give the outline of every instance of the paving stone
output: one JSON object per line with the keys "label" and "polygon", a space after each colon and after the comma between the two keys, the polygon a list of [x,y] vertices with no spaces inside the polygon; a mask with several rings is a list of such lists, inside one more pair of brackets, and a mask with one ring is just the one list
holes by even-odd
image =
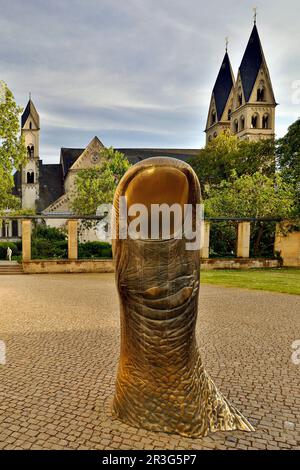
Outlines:
{"label": "paving stone", "polygon": [[112,415],[111,408],[119,350],[119,324],[118,301],[113,275],[103,274],[51,275],[28,275],[1,276],[0,339],[6,342],[8,360],[6,366],[0,366],[0,449],[153,449],[158,450],[235,449],[299,449],[300,431],[299,367],[291,362],[291,343],[300,337],[300,297],[288,295],[202,285],[197,330],[197,336],[206,369],[221,391],[252,422],[256,429],[254,433],[232,432],[217,432],[203,438],[192,439],[134,428],[119,421]]}

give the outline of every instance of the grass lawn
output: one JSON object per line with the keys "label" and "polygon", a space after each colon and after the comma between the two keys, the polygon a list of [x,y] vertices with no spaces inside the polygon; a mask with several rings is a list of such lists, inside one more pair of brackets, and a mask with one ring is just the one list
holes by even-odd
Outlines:
{"label": "grass lawn", "polygon": [[270,291],[277,292],[300,295],[300,269],[286,268],[282,268],[278,269],[260,269],[238,270],[221,270],[201,271],[201,283],[220,285],[228,287],[235,287]]}

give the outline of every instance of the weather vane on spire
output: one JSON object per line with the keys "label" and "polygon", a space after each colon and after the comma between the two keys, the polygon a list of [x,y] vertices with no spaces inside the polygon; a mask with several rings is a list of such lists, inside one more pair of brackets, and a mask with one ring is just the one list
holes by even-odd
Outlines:
{"label": "weather vane on spire", "polygon": [[257,7],[255,7],[253,8],[254,16],[254,23],[256,26],[257,14]]}
{"label": "weather vane on spire", "polygon": [[29,100],[31,100],[31,90],[29,93]]}
{"label": "weather vane on spire", "polygon": [[225,49],[227,53],[228,50],[229,38],[226,36],[225,39]]}

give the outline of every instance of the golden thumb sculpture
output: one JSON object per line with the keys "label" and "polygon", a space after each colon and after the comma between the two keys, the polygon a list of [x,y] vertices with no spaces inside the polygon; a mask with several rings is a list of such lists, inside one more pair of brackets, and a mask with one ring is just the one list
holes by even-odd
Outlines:
{"label": "golden thumb sculpture", "polygon": [[252,426],[242,414],[234,408],[218,390],[204,368],[197,345],[195,331],[198,308],[200,265],[200,250],[187,250],[185,234],[179,240],[172,235],[177,229],[175,221],[171,224],[171,236],[167,239],[118,238],[120,196],[126,197],[128,208],[131,204],[142,203],[148,208],[152,204],[178,204],[182,207],[189,202],[193,207],[193,222],[195,222],[196,204],[200,202],[200,187],[197,177],[189,165],[178,160],[170,158],[159,157],[145,160],[131,167],[119,183],[114,199],[116,238],[113,243],[116,272],[116,282],[120,300],[121,330],[121,351],[113,407],[115,415],[122,421],[137,427],[194,437],[205,436],[209,431],[230,430],[253,430]]}

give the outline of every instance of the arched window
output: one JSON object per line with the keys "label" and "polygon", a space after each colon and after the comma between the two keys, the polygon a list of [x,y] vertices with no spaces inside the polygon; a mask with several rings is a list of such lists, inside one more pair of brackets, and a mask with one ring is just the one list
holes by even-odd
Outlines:
{"label": "arched window", "polygon": [[244,130],[245,126],[245,119],[243,115],[240,117],[240,130]]}
{"label": "arched window", "polygon": [[270,127],[270,118],[269,114],[265,113],[262,119],[262,128],[265,129],[269,129]]}
{"label": "arched window", "polygon": [[253,129],[257,129],[259,126],[259,115],[256,113],[252,115],[251,120],[251,128]]}
{"label": "arched window", "polygon": [[234,132],[237,133],[238,131],[238,122],[237,118],[234,122]]}
{"label": "arched window", "polygon": [[33,184],[34,182],[34,172],[27,172],[27,184]]}
{"label": "arched window", "polygon": [[32,128],[32,122],[30,120],[29,127],[31,130]]}
{"label": "arched window", "polygon": [[27,145],[27,154],[28,158],[33,158],[34,156],[34,147],[33,145],[29,145],[28,147]]}
{"label": "arched window", "polygon": [[213,137],[216,138],[217,136],[217,132],[214,132]]}
{"label": "arched window", "polygon": [[265,82],[261,81],[258,87],[257,92],[257,101],[260,102],[265,101],[265,88],[264,83]]}
{"label": "arched window", "polygon": [[211,113],[211,125],[213,125],[216,121],[216,113],[214,109]]}
{"label": "arched window", "polygon": [[231,120],[231,115],[232,111],[230,108],[228,111],[228,120]]}
{"label": "arched window", "polygon": [[212,138],[211,134],[210,136],[209,134],[208,141],[211,142]]}

